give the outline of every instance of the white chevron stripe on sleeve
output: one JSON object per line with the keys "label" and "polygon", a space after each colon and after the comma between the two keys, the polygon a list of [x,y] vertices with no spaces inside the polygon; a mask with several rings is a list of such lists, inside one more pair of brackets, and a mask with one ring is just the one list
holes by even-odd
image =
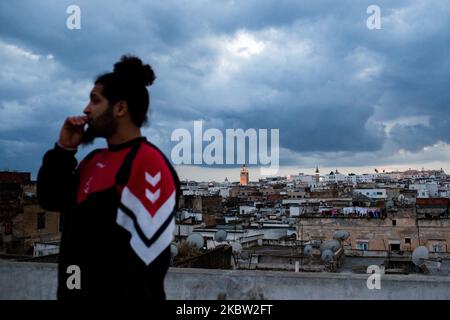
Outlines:
{"label": "white chevron stripe on sleeve", "polygon": [[160,171],[154,176],[150,175],[149,173],[145,172],[145,177],[146,181],[152,185],[154,187],[158,184],[161,179],[161,173]]}
{"label": "white chevron stripe on sleeve", "polygon": [[154,193],[152,192],[148,189],[145,190],[146,194],[146,198],[152,202],[153,203],[154,203],[159,199],[160,195],[160,189],[157,189]]}
{"label": "white chevron stripe on sleeve", "polygon": [[130,244],[133,250],[146,265],[148,265],[153,261],[169,246],[172,241],[173,237],[173,231],[175,227],[175,223],[173,219],[156,241],[149,247],[146,246],[137,233],[132,219],[128,216],[119,208],[116,222],[125,229],[130,232],[131,236]]}
{"label": "white chevron stripe on sleeve", "polygon": [[128,187],[125,187],[122,191],[121,202],[135,214],[138,223],[143,232],[149,240],[153,235],[160,227],[166,220],[175,208],[176,198],[176,191],[173,192],[163,204],[162,204],[153,217],[150,214],[138,198],[130,191]]}

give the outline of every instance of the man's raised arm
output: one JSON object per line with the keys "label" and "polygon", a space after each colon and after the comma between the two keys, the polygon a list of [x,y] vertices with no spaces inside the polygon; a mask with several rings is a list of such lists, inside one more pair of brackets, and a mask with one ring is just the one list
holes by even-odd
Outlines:
{"label": "man's raised arm", "polygon": [[72,199],[75,199],[75,192],[76,180],[75,171],[77,164],[75,156],[76,151],[65,150],[57,144],[55,144],[55,148],[50,150],[44,155],[43,162],[38,174],[37,183],[37,195],[40,206],[46,210],[53,211],[62,211],[67,208]]}
{"label": "man's raised arm", "polygon": [[59,140],[55,145],[54,149],[50,150],[44,155],[43,162],[38,174],[37,187],[37,194],[39,203],[43,209],[54,211],[62,211],[67,208],[71,201],[75,199],[77,180],[75,173],[77,162],[75,155],[78,145],[82,142],[83,134],[83,127],[87,122],[87,117],[83,116],[75,116],[66,119],[61,129]]}

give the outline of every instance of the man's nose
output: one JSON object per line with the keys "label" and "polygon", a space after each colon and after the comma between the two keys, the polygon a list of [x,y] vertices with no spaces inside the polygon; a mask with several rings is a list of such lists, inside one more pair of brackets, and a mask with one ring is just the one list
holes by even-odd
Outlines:
{"label": "man's nose", "polygon": [[83,113],[87,115],[91,112],[90,107],[90,105],[88,104],[83,111]]}

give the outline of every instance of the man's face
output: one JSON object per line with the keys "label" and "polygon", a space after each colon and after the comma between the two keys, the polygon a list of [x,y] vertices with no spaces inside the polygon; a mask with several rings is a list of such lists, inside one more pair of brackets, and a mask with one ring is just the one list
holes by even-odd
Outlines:
{"label": "man's face", "polygon": [[88,126],[83,135],[83,144],[86,145],[92,143],[95,138],[98,137],[108,138],[115,134],[117,129],[117,120],[114,116],[113,111],[113,106],[110,106],[109,101],[102,95],[103,85],[99,84],[96,84],[90,94],[90,99],[89,103],[83,111],[88,118]]}

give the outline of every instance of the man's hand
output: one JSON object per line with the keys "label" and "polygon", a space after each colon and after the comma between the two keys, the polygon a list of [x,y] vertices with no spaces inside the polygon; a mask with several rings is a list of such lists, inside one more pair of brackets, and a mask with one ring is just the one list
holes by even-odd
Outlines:
{"label": "man's hand", "polygon": [[82,141],[83,135],[83,129],[84,125],[88,122],[88,118],[85,116],[76,116],[72,117],[68,117],[65,121],[61,129],[58,143],[64,148],[69,148],[76,149]]}

